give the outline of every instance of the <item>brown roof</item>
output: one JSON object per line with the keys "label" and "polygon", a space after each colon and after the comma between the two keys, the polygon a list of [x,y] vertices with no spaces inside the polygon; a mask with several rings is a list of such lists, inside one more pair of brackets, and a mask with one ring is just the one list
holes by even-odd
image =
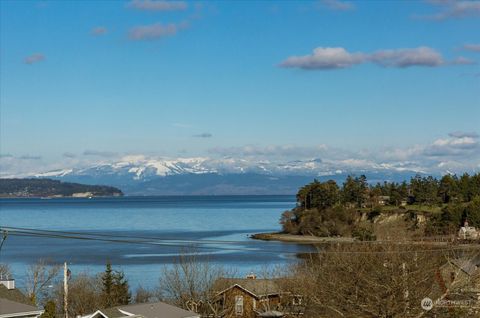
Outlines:
{"label": "brown roof", "polygon": [[43,311],[34,306],[21,303],[7,299],[3,298],[0,298],[0,315],[8,315],[24,313],[34,313],[41,314]]}
{"label": "brown roof", "polygon": [[33,304],[28,297],[27,297],[21,292],[17,289],[9,289],[5,286],[2,284],[0,284],[0,298],[1,298],[5,299],[24,304],[29,305],[33,305]]}
{"label": "brown roof", "polygon": [[260,296],[280,294],[281,290],[278,279],[257,279],[235,278],[219,278],[215,283],[215,288],[218,293],[222,293],[236,285],[244,289],[249,292],[255,296],[260,297]]}

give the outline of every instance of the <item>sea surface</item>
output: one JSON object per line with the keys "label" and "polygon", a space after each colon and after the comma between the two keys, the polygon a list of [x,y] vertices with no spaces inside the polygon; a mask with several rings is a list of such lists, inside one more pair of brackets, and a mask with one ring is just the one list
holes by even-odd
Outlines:
{"label": "sea surface", "polygon": [[111,261],[113,268],[123,270],[132,288],[140,285],[150,288],[157,286],[162,267],[171,266],[180,253],[194,253],[200,261],[206,261],[234,271],[238,277],[251,272],[259,274],[266,269],[291,264],[297,261],[296,254],[309,251],[309,246],[290,243],[257,241],[249,238],[251,234],[280,230],[279,219],[282,212],[295,206],[295,196],[164,196],[158,197],[78,198],[46,199],[0,199],[0,226],[27,229],[22,231],[42,230],[41,235],[28,233],[20,235],[13,230],[9,231],[0,253],[0,262],[9,265],[19,286],[25,283],[25,276],[28,266],[43,258],[56,263],[67,262],[73,274],[83,272],[94,274],[103,271],[107,261]]}

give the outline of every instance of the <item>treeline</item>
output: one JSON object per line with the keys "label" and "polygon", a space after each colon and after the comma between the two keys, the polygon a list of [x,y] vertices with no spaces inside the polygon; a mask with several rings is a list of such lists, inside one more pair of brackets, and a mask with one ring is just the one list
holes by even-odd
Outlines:
{"label": "treeline", "polygon": [[374,213],[379,213],[383,206],[392,206],[406,209],[421,210],[422,206],[438,207],[442,212],[431,219],[427,234],[447,234],[458,228],[467,217],[471,224],[475,226],[480,226],[480,212],[477,208],[477,203],[480,199],[480,174],[471,175],[464,174],[459,177],[455,175],[446,175],[439,179],[429,176],[423,176],[417,175],[408,182],[387,182],[370,185],[365,176],[348,176],[341,186],[332,180],[321,182],[317,180],[300,188],[297,194],[297,208],[283,213],[281,221],[285,233],[324,236],[364,235],[363,229],[357,227],[358,211],[364,211],[370,209]]}
{"label": "treeline", "polygon": [[0,197],[43,197],[62,196],[69,197],[76,193],[91,193],[92,196],[119,196],[123,195],[122,191],[116,187],[97,185],[88,185],[75,183],[63,182],[57,180],[47,179],[29,178],[31,179],[0,179]]}

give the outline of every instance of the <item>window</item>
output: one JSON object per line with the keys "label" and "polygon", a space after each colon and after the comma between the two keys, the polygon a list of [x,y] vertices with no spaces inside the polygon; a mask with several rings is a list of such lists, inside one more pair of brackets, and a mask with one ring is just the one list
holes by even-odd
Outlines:
{"label": "window", "polygon": [[239,315],[243,315],[244,305],[243,300],[243,296],[236,296],[235,299],[235,314],[239,316]]}

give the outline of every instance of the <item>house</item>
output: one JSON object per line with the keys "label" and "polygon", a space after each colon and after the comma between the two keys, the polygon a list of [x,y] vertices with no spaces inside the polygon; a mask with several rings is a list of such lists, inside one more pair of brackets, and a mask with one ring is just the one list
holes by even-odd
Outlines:
{"label": "house", "polygon": [[0,282],[0,318],[24,318],[38,318],[45,311],[38,308],[32,304],[30,300],[17,289],[15,287],[15,281],[12,279],[2,279]]}
{"label": "house", "polygon": [[302,297],[283,291],[281,287],[283,280],[277,279],[257,279],[255,275],[249,275],[245,278],[220,278],[215,284],[223,289],[217,289],[218,298],[217,302],[222,309],[222,317],[228,318],[232,317],[239,318],[276,317],[298,317],[302,315],[304,311],[302,304]]}
{"label": "house", "polygon": [[480,239],[480,234],[476,229],[475,227],[469,226],[468,222],[469,221],[465,220],[464,225],[465,226],[461,227],[458,233],[458,238],[464,240],[473,240]]}
{"label": "house", "polygon": [[379,205],[384,206],[388,204],[390,200],[390,196],[378,196],[377,203]]}
{"label": "house", "polygon": [[[436,282],[432,289],[430,298],[435,300],[436,314],[441,315],[448,312],[448,306],[462,306],[468,309],[468,313],[469,317],[479,317],[480,311],[480,256],[473,258],[459,258],[451,260],[440,268],[436,276]],[[443,294],[447,296],[442,297]]]}
{"label": "house", "polygon": [[98,310],[92,314],[81,317],[82,318],[125,318],[129,317],[134,318],[138,317],[149,318],[200,318],[199,314],[189,311],[161,302],[151,302],[153,303],[134,304],[114,307],[112,308]]}

